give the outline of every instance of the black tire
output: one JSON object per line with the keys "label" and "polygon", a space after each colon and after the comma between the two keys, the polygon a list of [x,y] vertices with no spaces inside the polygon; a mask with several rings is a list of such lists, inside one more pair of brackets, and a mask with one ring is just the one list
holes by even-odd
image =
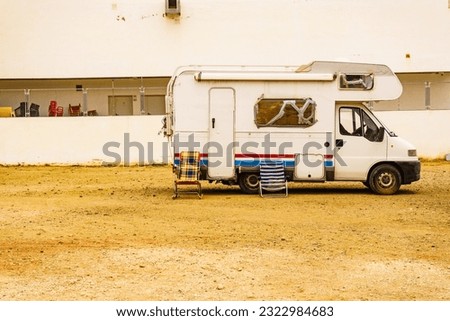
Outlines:
{"label": "black tire", "polygon": [[259,191],[259,177],[258,173],[241,173],[238,178],[239,186],[242,191],[243,192],[247,194],[257,194]]}
{"label": "black tire", "polygon": [[374,192],[378,194],[385,195],[391,195],[396,193],[399,189],[401,185],[401,177],[400,173],[397,168],[391,165],[387,164],[383,164],[376,167],[371,173],[369,177],[369,188]]}

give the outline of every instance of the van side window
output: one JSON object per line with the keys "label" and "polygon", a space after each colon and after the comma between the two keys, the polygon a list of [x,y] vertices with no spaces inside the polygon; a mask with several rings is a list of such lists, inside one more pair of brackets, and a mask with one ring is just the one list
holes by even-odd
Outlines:
{"label": "van side window", "polygon": [[339,89],[369,90],[373,89],[374,83],[374,78],[373,74],[346,74],[342,73],[339,77]]}
{"label": "van side window", "polygon": [[308,127],[313,125],[318,121],[315,117],[316,103],[310,98],[305,98],[301,99],[261,99],[256,103],[254,108],[255,114],[255,122],[258,127],[284,127],[288,126],[297,127]]}
{"label": "van side window", "polygon": [[354,136],[362,136],[370,141],[379,142],[383,140],[383,129],[378,127],[377,125],[370,117],[367,113],[359,108],[355,107],[341,107],[339,113],[339,131],[341,135]]}
{"label": "van side window", "polygon": [[359,108],[343,107],[340,110],[340,120],[339,129],[341,135],[362,136],[360,109]]}

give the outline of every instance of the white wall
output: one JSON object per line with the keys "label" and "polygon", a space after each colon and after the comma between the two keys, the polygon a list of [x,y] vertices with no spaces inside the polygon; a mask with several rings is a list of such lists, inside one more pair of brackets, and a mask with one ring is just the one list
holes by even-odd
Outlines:
{"label": "white wall", "polygon": [[188,64],[258,64],[299,65],[315,60],[344,60],[385,63],[397,72],[428,71],[448,71],[450,67],[450,11],[447,0],[245,0],[181,0],[181,18],[173,19],[164,16],[164,0],[0,0],[1,17],[0,22],[0,78],[66,78],[148,76],[170,76],[177,66]]}
{"label": "white wall", "polygon": [[450,110],[423,110],[421,111],[380,111],[375,113],[384,124],[398,135],[406,139],[415,145],[420,157],[433,158],[444,158],[446,154],[450,153]]}
{"label": "white wall", "polygon": [[[110,163],[120,159],[121,163],[128,163],[132,164],[141,163],[145,164],[167,162],[163,152],[166,139],[158,133],[162,125],[162,116],[113,116],[109,117],[63,117],[53,118],[49,117],[31,118],[0,118],[0,125],[2,136],[0,143],[0,164],[6,165],[29,164],[69,164],[100,165],[104,162]],[[445,154],[450,153],[450,111],[417,111],[413,112],[393,111],[376,112],[377,116],[393,131],[415,144],[421,157],[434,158],[443,158]],[[135,145],[140,145],[144,155],[139,155],[139,148]],[[149,151],[153,152],[152,157],[148,156]],[[154,143],[150,149],[149,143]]]}
{"label": "white wall", "polygon": [[[450,10],[447,0],[258,0],[181,0],[181,18],[173,19],[164,16],[164,0],[0,0],[0,79],[43,78],[136,77],[170,76],[177,66],[189,64],[252,64],[299,65],[315,60],[345,60],[388,64],[395,72],[450,71]],[[160,127],[161,117],[138,116],[132,117],[28,118],[0,119],[0,164],[86,163],[112,161],[102,150],[105,143],[115,141],[122,147],[109,149],[124,158],[123,146],[126,133],[130,133],[130,141],[137,141],[144,145],[153,141],[157,147],[164,137],[155,135]],[[422,111],[409,112],[379,112],[380,117],[395,131],[417,145],[420,156],[439,157],[449,152],[450,111]],[[140,161],[135,148],[131,148],[131,163]]]}
{"label": "white wall", "polygon": [[[100,165],[104,162],[110,163],[119,160],[123,163],[135,164],[140,163],[155,163],[168,162],[163,157],[163,146],[167,139],[158,133],[162,126],[162,116],[107,116],[105,117],[60,117],[18,118],[0,118],[0,125],[2,136],[0,143],[0,164],[8,164],[12,165],[23,164],[75,164]],[[154,145],[149,149],[149,143]],[[153,152],[153,155],[149,155],[149,151]]]}

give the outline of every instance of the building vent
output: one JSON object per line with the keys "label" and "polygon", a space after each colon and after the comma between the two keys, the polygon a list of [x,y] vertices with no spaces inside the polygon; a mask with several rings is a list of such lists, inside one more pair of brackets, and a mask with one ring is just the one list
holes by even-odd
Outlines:
{"label": "building vent", "polygon": [[180,4],[180,0],[165,0],[166,5],[165,7],[165,11],[166,15],[180,15],[181,13]]}

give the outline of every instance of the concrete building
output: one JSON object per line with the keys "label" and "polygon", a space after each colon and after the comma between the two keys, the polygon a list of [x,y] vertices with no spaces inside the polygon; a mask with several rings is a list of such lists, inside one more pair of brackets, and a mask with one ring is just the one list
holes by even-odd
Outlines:
{"label": "concrete building", "polygon": [[[375,2],[366,0],[216,0],[70,0],[14,1],[0,0],[0,39],[2,46],[0,53],[0,106],[11,107],[21,117],[1,118],[0,164],[79,163],[99,163],[112,160],[104,151],[105,144],[116,143],[123,162],[142,163],[166,161],[164,136],[158,134],[163,116],[165,87],[176,66],[197,64],[280,65],[301,65],[316,60],[334,60],[381,63],[389,66],[398,74],[405,90],[398,100],[373,106],[378,115],[392,129],[416,145],[420,156],[434,158],[450,153],[450,31],[450,0],[380,0]],[[49,105],[52,100],[62,107],[62,117],[49,117]],[[98,115],[94,117],[70,117],[69,106],[79,106],[82,115]]]}

